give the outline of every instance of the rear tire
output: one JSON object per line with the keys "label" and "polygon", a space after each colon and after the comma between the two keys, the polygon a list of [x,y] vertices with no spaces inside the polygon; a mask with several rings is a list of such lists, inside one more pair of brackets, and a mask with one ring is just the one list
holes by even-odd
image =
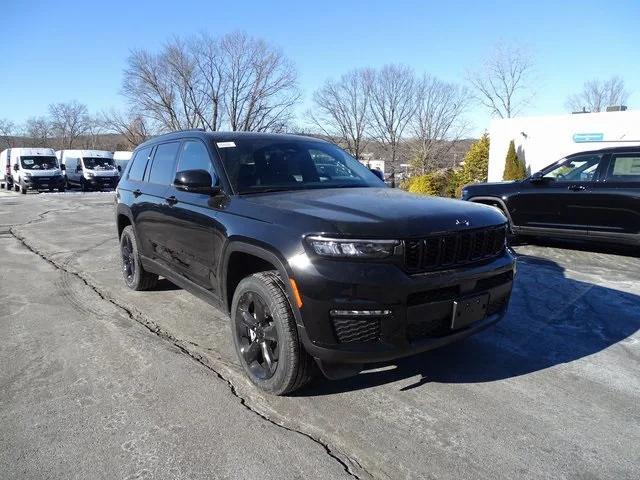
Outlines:
{"label": "rear tire", "polygon": [[156,286],[158,279],[158,275],[145,271],[141,263],[138,249],[136,236],[132,226],[128,225],[123,230],[120,240],[120,246],[123,276],[125,283],[130,289],[138,291],[148,290]]}
{"label": "rear tire", "polygon": [[300,388],[311,380],[314,365],[313,360],[305,350],[298,336],[296,321],[287,297],[284,283],[276,270],[257,273],[243,279],[234,292],[231,311],[232,331],[235,349],[242,367],[252,383],[262,390],[275,395],[285,395]]}

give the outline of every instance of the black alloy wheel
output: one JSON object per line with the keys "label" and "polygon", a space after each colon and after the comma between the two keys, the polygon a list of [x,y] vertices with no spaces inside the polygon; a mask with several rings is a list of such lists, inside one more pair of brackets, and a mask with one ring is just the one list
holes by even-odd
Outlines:
{"label": "black alloy wheel", "polygon": [[127,235],[122,238],[121,248],[122,262],[122,266],[123,274],[127,283],[128,284],[132,284],[135,277],[136,265],[133,248],[132,242],[130,236]]}
{"label": "black alloy wheel", "polygon": [[237,340],[240,347],[240,352],[252,374],[258,378],[264,380],[271,378],[274,374],[278,366],[279,339],[278,332],[274,319],[267,303],[257,292],[248,291],[241,295],[236,312],[236,330]]}

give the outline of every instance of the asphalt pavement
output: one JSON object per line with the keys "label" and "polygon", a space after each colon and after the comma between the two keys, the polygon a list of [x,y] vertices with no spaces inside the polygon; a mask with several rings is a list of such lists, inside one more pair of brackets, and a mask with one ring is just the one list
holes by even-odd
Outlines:
{"label": "asphalt pavement", "polygon": [[519,246],[516,284],[507,317],[495,327],[455,345],[369,370],[354,378],[335,382],[319,379],[291,397],[273,397],[259,392],[245,379],[235,359],[227,316],[165,280],[152,292],[130,292],[121,280],[113,207],[114,193],[17,194],[0,191],[0,426],[0,474],[1,478],[471,478],[638,479],[640,472],[640,259],[633,252],[559,244]]}

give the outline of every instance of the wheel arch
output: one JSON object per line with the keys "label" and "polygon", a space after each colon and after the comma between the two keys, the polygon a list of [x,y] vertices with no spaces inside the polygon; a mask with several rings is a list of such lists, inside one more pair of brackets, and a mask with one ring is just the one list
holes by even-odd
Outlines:
{"label": "wheel arch", "polygon": [[510,226],[513,227],[514,225],[508,208],[504,200],[498,197],[488,196],[476,196],[474,197],[469,197],[468,201],[497,207],[501,210],[508,220]]}
{"label": "wheel arch", "polygon": [[236,239],[229,242],[225,249],[221,265],[219,277],[220,281],[221,301],[229,313],[235,289],[241,280],[251,274],[273,269],[278,271],[284,283],[288,299],[297,322],[301,324],[301,315],[294,298],[293,290],[289,281],[291,274],[286,262],[278,253],[266,246],[260,245],[241,239]]}

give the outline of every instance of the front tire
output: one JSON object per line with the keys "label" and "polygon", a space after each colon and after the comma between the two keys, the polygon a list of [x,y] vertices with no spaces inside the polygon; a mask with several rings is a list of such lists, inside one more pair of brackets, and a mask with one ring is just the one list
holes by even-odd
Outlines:
{"label": "front tire", "polygon": [[286,294],[285,286],[277,271],[258,272],[243,279],[237,287],[234,293],[231,310],[232,330],[235,348],[240,362],[250,381],[264,391],[277,395],[283,395],[295,391],[310,381],[313,364],[313,360],[304,349],[298,336],[296,322]]}
{"label": "front tire", "polygon": [[132,226],[128,225],[123,230],[120,240],[120,247],[122,263],[122,272],[125,283],[130,289],[138,291],[147,290],[155,287],[158,281],[158,275],[145,271],[141,263],[135,233]]}

